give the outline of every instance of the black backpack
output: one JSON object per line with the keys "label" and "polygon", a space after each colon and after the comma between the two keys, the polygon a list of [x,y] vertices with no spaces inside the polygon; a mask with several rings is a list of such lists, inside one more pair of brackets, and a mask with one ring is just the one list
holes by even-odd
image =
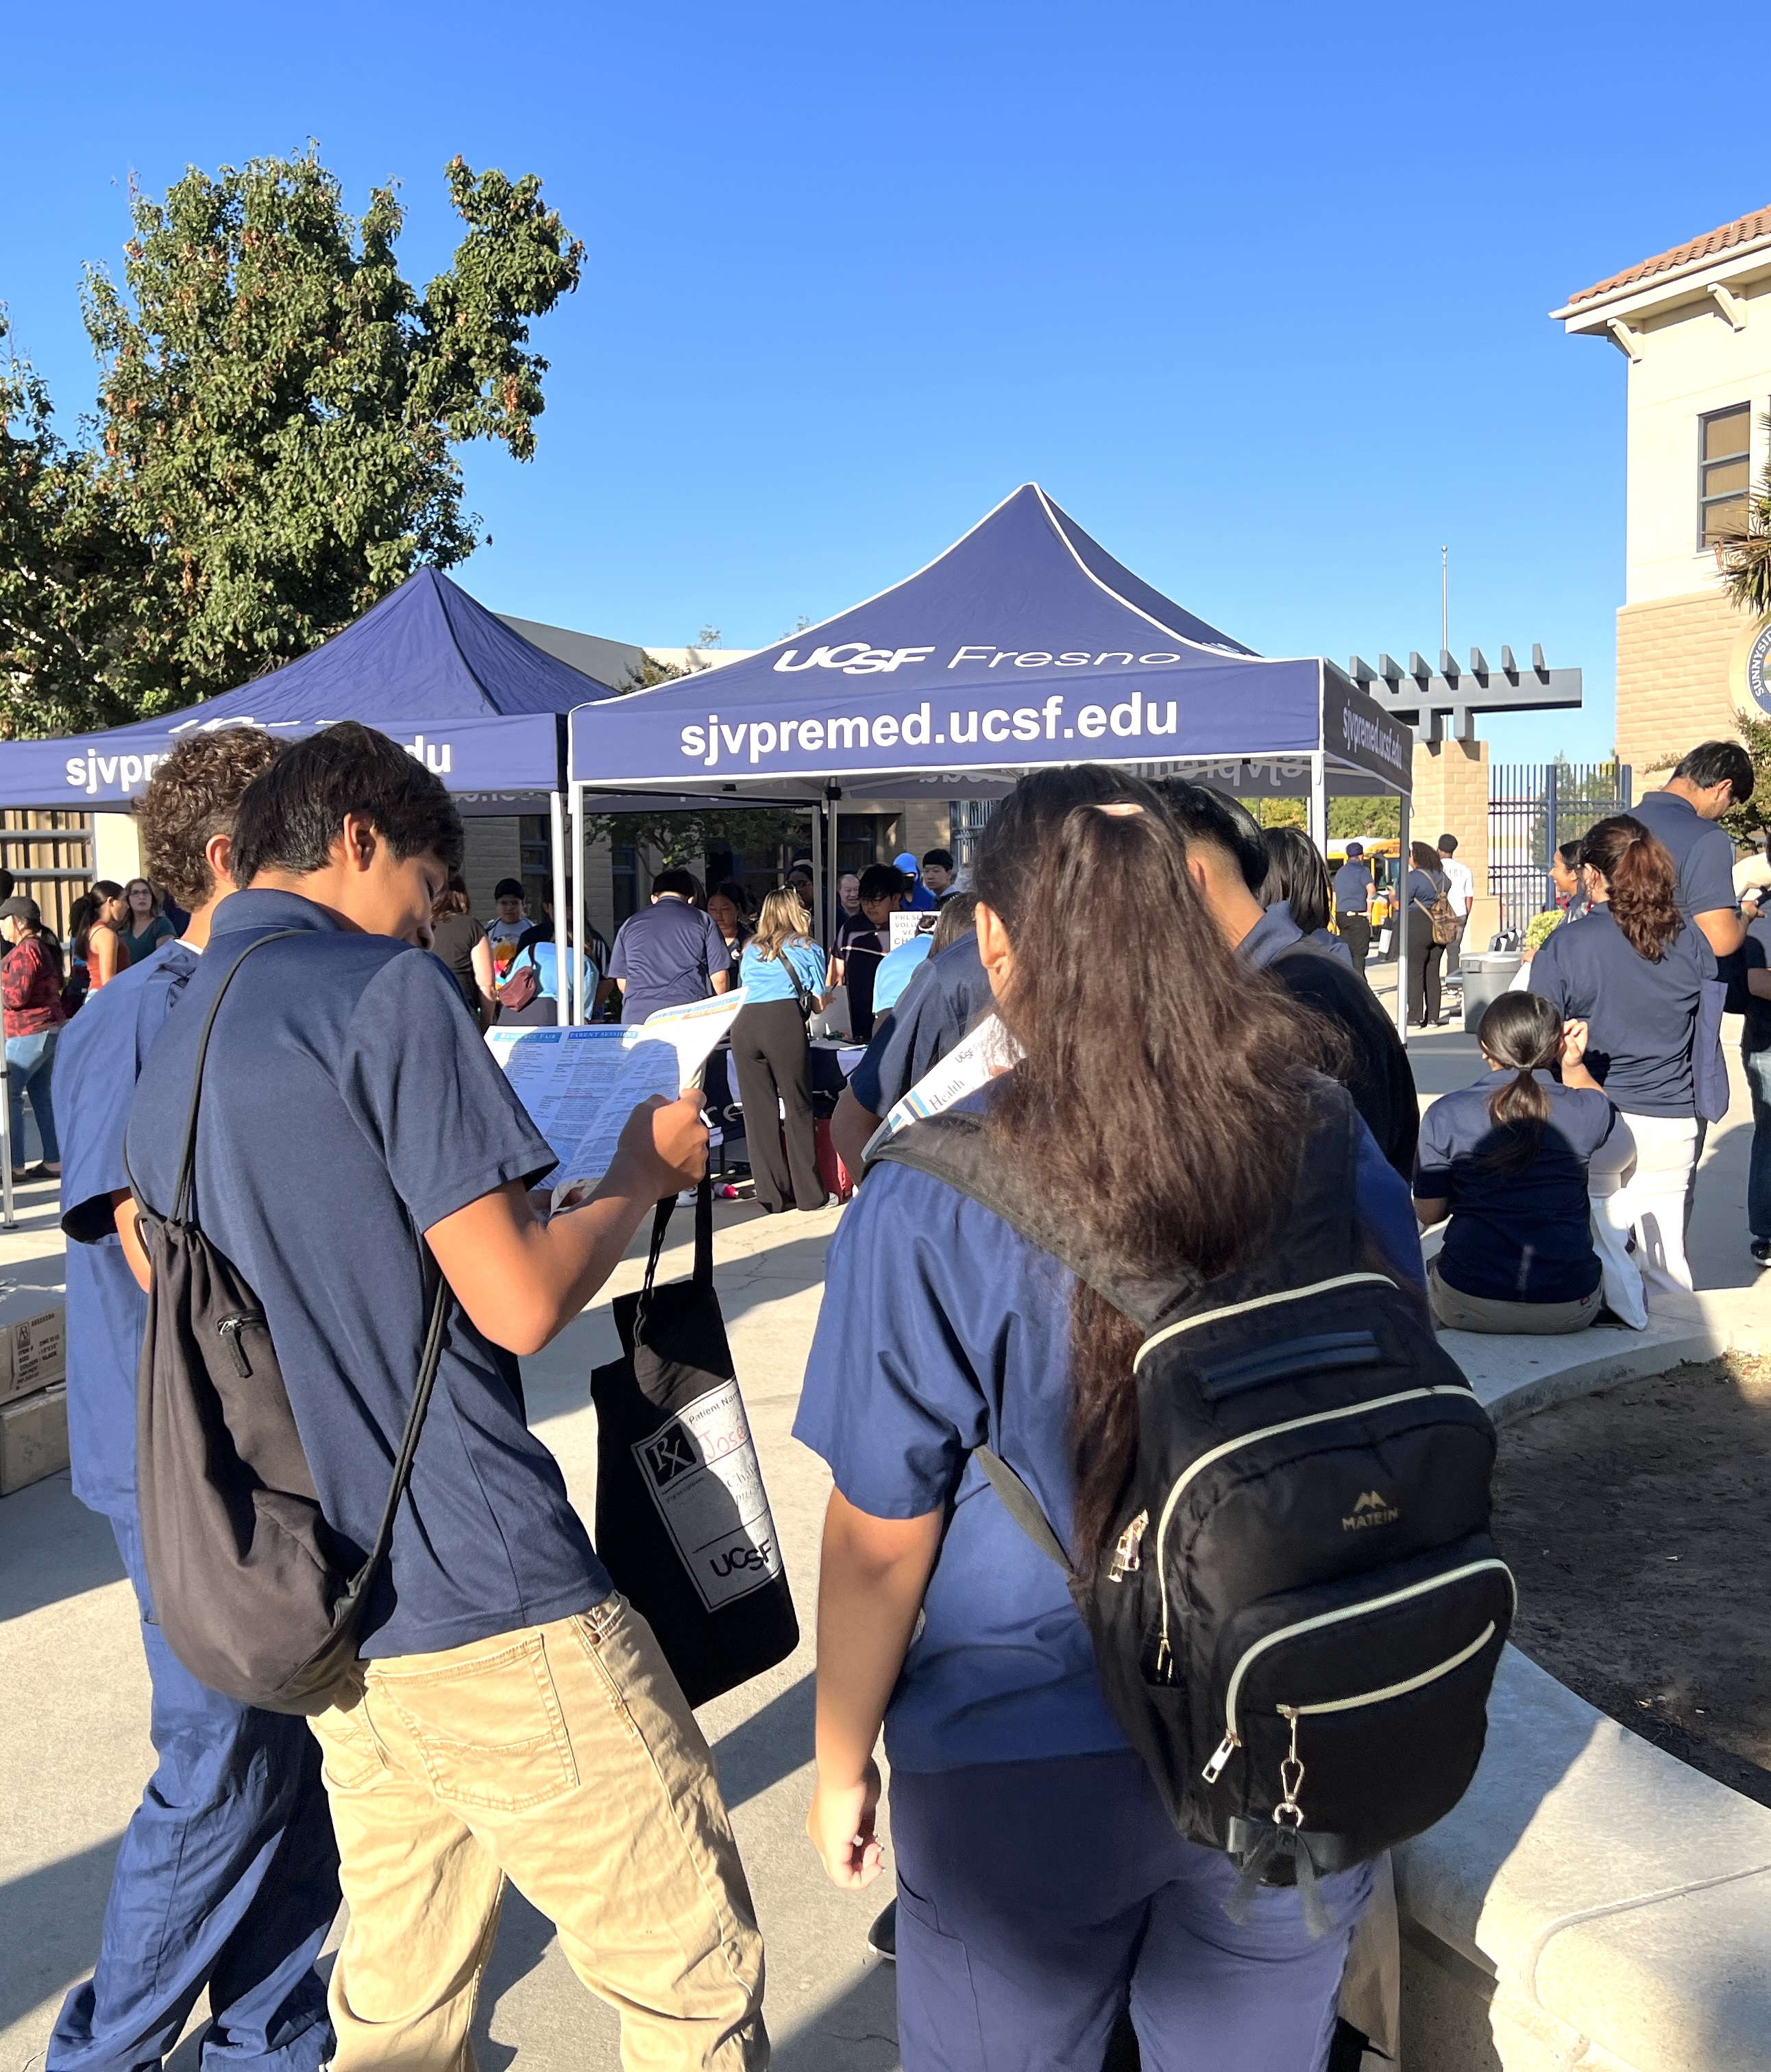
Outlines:
{"label": "black backpack", "polygon": [[1084,1582],[1023,1481],[986,1449],[978,1458],[1017,1523],[1066,1572],[1091,1635],[1103,1694],[1184,1836],[1229,1852],[1244,1868],[1240,1911],[1258,1883],[1300,1883],[1313,1918],[1315,1876],[1350,1867],[1428,1827],[1454,1807],[1471,1781],[1485,1742],[1486,1697],[1515,1608],[1514,1581],[1488,1533],[1493,1429],[1462,1374],[1438,1345],[1423,1302],[1361,1254],[1353,1210],[1357,1116],[1343,1088],[1321,1083],[1285,1230],[1258,1264],[1207,1282],[1187,1272],[1135,1285],[1116,1281],[1077,1250],[1058,1207],[992,1154],[981,1117],[952,1111],[903,1129],[877,1155],[937,1177],[978,1200],[1065,1263],[1146,1331],[1135,1363],[1139,1427],[1134,1463],[1114,1518],[1114,1552]]}
{"label": "black backpack", "polygon": [[325,1710],[356,1687],[360,1630],[389,1544],[437,1371],[451,1302],[447,1284],[422,1247],[423,1271],[435,1283],[418,1382],[374,1544],[354,1567],[336,1543],[323,1517],[259,1297],[197,1224],[192,1196],[204,1063],[218,1009],[241,964],[257,948],[300,931],[283,930],[258,938],[238,955],[216,993],[200,1035],[178,1183],[169,1214],[159,1215],[130,1178],[153,1275],[137,1386],[137,1478],[142,1543],[154,1615],[174,1655],[204,1684],[241,1702],[277,1712],[311,1714]]}

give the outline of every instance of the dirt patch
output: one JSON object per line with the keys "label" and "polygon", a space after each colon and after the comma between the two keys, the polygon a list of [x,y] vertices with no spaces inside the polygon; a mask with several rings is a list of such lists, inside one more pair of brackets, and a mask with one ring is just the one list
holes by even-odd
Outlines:
{"label": "dirt patch", "polygon": [[1523,1651],[1607,1715],[1734,1790],[1771,1807],[1771,1652],[1765,1638],[1771,1602],[1771,1362],[1738,1355],[1628,1383],[1556,1405],[1501,1430],[1495,1494],[1495,1535],[1518,1581],[1521,1603],[1514,1640]]}

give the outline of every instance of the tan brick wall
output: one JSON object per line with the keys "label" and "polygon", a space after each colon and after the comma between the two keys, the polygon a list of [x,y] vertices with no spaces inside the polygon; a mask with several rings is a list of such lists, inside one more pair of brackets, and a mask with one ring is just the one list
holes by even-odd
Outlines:
{"label": "tan brick wall", "polygon": [[1417,742],[1414,752],[1411,837],[1434,846],[1441,833],[1450,832],[1458,838],[1457,857],[1471,870],[1478,894],[1488,890],[1489,849],[1488,825],[1489,780],[1489,743],[1479,741],[1472,744],[1451,741],[1430,744]]}
{"label": "tan brick wall", "polygon": [[1665,780],[1651,766],[1680,757],[1701,741],[1734,737],[1734,712],[1728,679],[1728,658],[1744,621],[1719,594],[1707,592],[1625,606],[1617,612],[1617,729],[1618,758],[1632,766],[1637,796]]}

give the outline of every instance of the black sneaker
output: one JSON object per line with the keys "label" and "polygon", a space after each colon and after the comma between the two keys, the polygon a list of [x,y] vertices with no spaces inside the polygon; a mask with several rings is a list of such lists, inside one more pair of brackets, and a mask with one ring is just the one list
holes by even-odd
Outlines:
{"label": "black sneaker", "polygon": [[1750,1248],[1751,1256],[1756,1264],[1761,1268],[1771,1266],[1771,1237],[1755,1237],[1751,1240]]}
{"label": "black sneaker", "polygon": [[888,1962],[896,1962],[896,1928],[897,1903],[895,1898],[871,1924],[866,1936],[867,1947],[873,1954]]}

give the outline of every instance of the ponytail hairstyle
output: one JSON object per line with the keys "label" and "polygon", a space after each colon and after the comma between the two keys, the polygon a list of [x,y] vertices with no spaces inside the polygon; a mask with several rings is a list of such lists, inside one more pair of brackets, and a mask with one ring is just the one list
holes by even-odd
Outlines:
{"label": "ponytail hairstyle", "polygon": [[69,918],[70,935],[75,957],[83,962],[88,959],[91,930],[101,923],[104,909],[109,901],[123,897],[123,887],[113,881],[99,880],[73,904]]}
{"label": "ponytail hairstyle", "polygon": [[1625,813],[1601,820],[1588,832],[1582,845],[1582,862],[1603,876],[1608,890],[1608,904],[1619,929],[1636,953],[1647,960],[1658,962],[1684,926],[1676,898],[1677,869],[1670,853],[1641,820]]}
{"label": "ponytail hairstyle", "polygon": [[1507,1173],[1520,1171],[1536,1161],[1551,1111],[1548,1092],[1533,1075],[1557,1063],[1563,1040],[1563,1017],[1550,1000],[1528,992],[1501,993],[1485,1010],[1477,1031],[1481,1048],[1501,1067],[1514,1070],[1517,1076],[1497,1087],[1487,1101],[1490,1120],[1504,1140],[1480,1161],[1492,1172]]}
{"label": "ponytail hairstyle", "polygon": [[[974,868],[978,898],[1003,923],[1015,956],[997,1009],[1024,1054],[999,1084],[986,1124],[997,1152],[1040,1177],[1041,1192],[1067,1202],[1089,1252],[1118,1278],[1173,1272],[1184,1264],[1212,1276],[1256,1257],[1283,1221],[1308,1123],[1314,1065],[1337,1057],[1337,1035],[1262,975],[1239,965],[1188,871],[1186,845],[1156,792],[1128,774],[1085,764],[1023,778],[989,823]],[[1074,1556],[1085,1575],[1096,1568],[1129,1469],[1138,1428],[1132,1362],[1143,1334],[1136,1325],[1079,1279],[1072,1305],[1070,1440],[1077,1478]]]}
{"label": "ponytail hairstyle", "polygon": [[1329,879],[1325,862],[1311,838],[1297,827],[1284,826],[1266,831],[1268,861],[1266,878],[1256,895],[1265,906],[1285,900],[1291,920],[1306,936],[1328,927],[1330,905]]}

